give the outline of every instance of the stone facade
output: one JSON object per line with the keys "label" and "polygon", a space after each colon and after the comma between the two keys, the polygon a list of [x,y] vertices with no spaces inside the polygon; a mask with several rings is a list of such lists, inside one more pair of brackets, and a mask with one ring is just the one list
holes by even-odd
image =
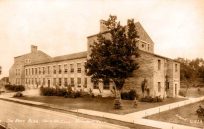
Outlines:
{"label": "stone facade", "polygon": [[[9,79],[12,84],[20,84],[25,85],[27,89],[34,88],[39,88],[40,86],[53,87],[67,87],[69,84],[75,90],[83,90],[89,92],[91,89],[95,95],[99,94],[103,96],[109,96],[113,95],[113,81],[109,84],[104,84],[100,82],[99,84],[95,84],[91,82],[91,78],[85,75],[85,70],[84,65],[91,52],[90,45],[97,41],[97,34],[87,37],[87,51],[73,54],[55,57],[51,57],[41,51],[38,51],[36,46],[31,46],[31,53],[14,58],[14,63],[10,70]],[[132,89],[136,90],[138,94],[143,95],[157,96],[166,97],[166,96],[173,97],[177,97],[180,87],[180,64],[171,59],[154,54],[154,43],[145,31],[139,22],[135,24],[139,36],[137,45],[139,49],[140,57],[135,60],[139,65],[139,68],[133,72],[133,76],[126,79],[123,89],[123,91],[128,91]],[[100,24],[100,32],[105,38],[110,38],[110,35],[105,25],[105,21],[101,19]],[[146,80],[147,88],[149,92],[142,93],[141,85],[144,80]]]}

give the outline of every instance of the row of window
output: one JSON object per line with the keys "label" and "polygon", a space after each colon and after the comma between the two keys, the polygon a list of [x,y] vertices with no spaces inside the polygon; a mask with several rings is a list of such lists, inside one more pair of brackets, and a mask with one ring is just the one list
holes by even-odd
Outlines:
{"label": "row of window", "polygon": [[[70,78],[70,84],[68,84],[68,78],[53,78],[53,80],[52,85],[55,86],[60,86],[64,85],[62,86],[67,86],[69,85],[73,87],[75,85],[74,81],[75,82],[74,78]],[[51,80],[49,79],[44,78],[42,79],[38,78],[34,78],[28,79],[27,77],[25,81],[27,83],[25,84],[40,85],[44,85],[48,84],[46,85],[51,86]],[[77,80],[77,86],[80,87],[81,87],[82,81],[82,79],[78,77]],[[84,86],[86,89],[87,85],[87,78],[84,78]]]}
{"label": "row of window", "polygon": [[[51,66],[42,67],[34,68],[27,68],[25,71],[25,75],[34,75],[47,74],[45,73],[49,74],[53,73],[54,74],[58,74],[56,73],[60,74],[64,74],[62,73],[67,74],[68,72],[68,65],[66,64],[63,65],[64,66],[62,69],[62,65],[60,65],[56,65],[52,66],[52,72],[51,70]],[[82,67],[81,63],[77,63],[77,73],[81,73],[82,71]],[[70,64],[70,73],[74,73],[75,70],[74,65],[75,64]]]}
{"label": "row of window", "polygon": [[[161,60],[158,60],[157,62],[158,66],[158,70],[162,69],[161,68]],[[175,64],[175,72],[179,71],[178,70],[178,64]],[[167,63],[164,64],[167,65]],[[166,65],[165,67],[167,67]]]}

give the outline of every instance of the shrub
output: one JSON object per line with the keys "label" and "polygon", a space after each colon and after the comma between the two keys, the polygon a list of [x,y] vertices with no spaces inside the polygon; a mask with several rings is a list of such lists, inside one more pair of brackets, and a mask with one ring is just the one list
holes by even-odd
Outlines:
{"label": "shrub", "polygon": [[25,86],[21,85],[13,85],[7,84],[9,85],[5,85],[5,88],[8,90],[17,92],[20,91],[25,91]]}
{"label": "shrub", "polygon": [[203,118],[204,120],[204,108],[201,106],[198,107],[200,108],[196,110],[196,112],[199,118]]}
{"label": "shrub", "polygon": [[137,99],[139,96],[136,92],[135,90],[131,90],[128,92],[122,92],[121,95],[121,99],[128,100],[134,100],[136,96]]}
{"label": "shrub", "polygon": [[141,102],[149,102],[153,103],[158,102],[162,102],[164,100],[159,96],[154,97],[154,98],[150,96],[147,96],[140,99]]}
{"label": "shrub", "polygon": [[41,95],[46,96],[64,96],[66,98],[74,98],[81,97],[82,95],[80,91],[74,92],[68,88],[69,89],[65,88],[55,88],[45,87],[41,87],[40,90]]}
{"label": "shrub", "polygon": [[186,97],[186,92],[184,91],[179,91],[179,95],[185,97]]}
{"label": "shrub", "polygon": [[18,93],[15,93],[13,97],[23,97],[23,94],[20,92],[16,92]]}
{"label": "shrub", "polygon": [[122,106],[120,98],[116,98],[114,102],[114,109],[121,109],[122,108],[121,104]]}

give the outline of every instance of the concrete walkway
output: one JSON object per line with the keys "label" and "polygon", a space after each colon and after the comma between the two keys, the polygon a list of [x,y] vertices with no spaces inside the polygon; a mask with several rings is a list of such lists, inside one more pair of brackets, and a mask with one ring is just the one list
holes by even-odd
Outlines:
{"label": "concrete walkway", "polygon": [[[169,104],[153,108],[128,114],[124,115],[121,115],[110,113],[96,111],[84,109],[68,110],[70,111],[85,114],[89,115],[94,116],[112,119],[130,123],[132,123],[149,126],[152,127],[166,129],[199,129],[195,127],[193,127],[182,125],[165,122],[158,121],[146,119],[144,117],[159,113],[160,112],[161,112],[173,109],[186,105],[204,100],[204,95],[203,97],[195,98],[190,98],[187,100],[182,101]],[[0,98],[12,101],[29,104],[36,105],[49,105],[44,103],[39,102],[35,102],[26,100],[23,100],[12,98],[0,96]]]}

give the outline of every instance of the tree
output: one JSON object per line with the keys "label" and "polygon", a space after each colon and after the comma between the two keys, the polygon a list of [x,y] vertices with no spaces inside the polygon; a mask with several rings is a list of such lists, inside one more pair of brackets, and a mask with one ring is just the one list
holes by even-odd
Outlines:
{"label": "tree", "polygon": [[107,81],[113,81],[115,85],[115,90],[119,91],[119,94],[125,82],[125,79],[131,76],[134,70],[138,69],[139,67],[138,63],[136,63],[135,59],[139,56],[138,49],[136,46],[137,40],[139,37],[135,28],[134,19],[128,20],[128,24],[126,27],[120,25],[120,22],[116,22],[117,18],[116,16],[111,16],[111,14],[109,18],[106,22],[106,25],[108,29],[108,34],[110,34],[110,38],[106,38],[104,34],[98,34],[97,38],[97,42],[94,42],[94,44],[90,46],[92,51],[91,50],[90,59],[88,59],[86,64],[85,67],[87,70],[87,75],[91,77],[92,81],[99,82],[99,80],[102,80],[102,82]]}

